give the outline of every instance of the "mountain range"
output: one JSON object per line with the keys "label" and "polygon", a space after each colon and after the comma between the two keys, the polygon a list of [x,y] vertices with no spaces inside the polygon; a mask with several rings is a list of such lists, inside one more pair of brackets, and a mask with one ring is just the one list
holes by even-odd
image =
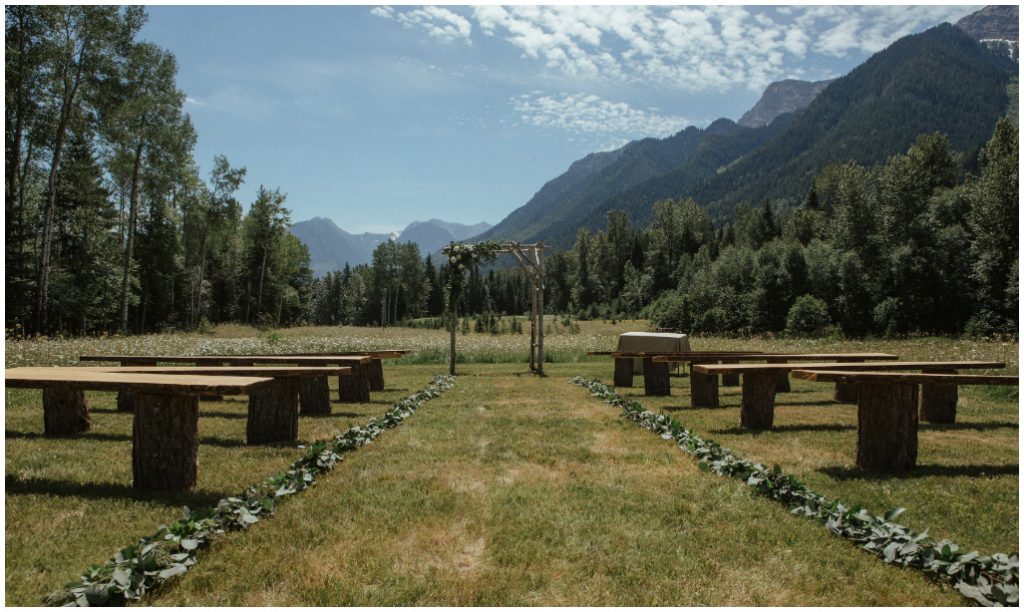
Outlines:
{"label": "mountain range", "polygon": [[945,23],[919,34],[903,37],[844,76],[826,83],[817,95],[793,96],[791,106],[806,105],[767,119],[770,123],[748,127],[723,118],[702,129],[690,127],[668,138],[636,140],[613,152],[590,154],[544,186],[526,203],[479,238],[528,241],[545,240],[557,247],[570,247],[580,227],[593,231],[605,228],[608,211],[624,210],[635,225],[649,222],[653,203],[661,199],[691,197],[707,208],[718,223],[730,220],[735,206],[742,202],[760,203],[767,197],[783,207],[795,205],[805,197],[815,174],[830,162],[851,160],[866,165],[884,162],[890,156],[905,152],[919,134],[940,131],[948,136],[954,149],[971,157],[990,136],[998,118],[1007,112],[1008,86],[1017,73],[1017,64],[1005,52],[991,51],[966,31]]}
{"label": "mountain range", "polygon": [[491,225],[484,222],[468,225],[433,219],[424,222],[414,221],[398,234],[370,233],[352,234],[338,227],[331,219],[316,217],[312,219],[295,223],[288,229],[309,248],[312,270],[317,277],[329,272],[342,269],[346,264],[353,266],[372,262],[373,249],[390,239],[400,242],[416,242],[422,254],[435,253],[450,242],[467,240],[490,229]]}
{"label": "mountain range", "polygon": [[[653,203],[661,199],[691,197],[709,210],[717,223],[729,222],[739,202],[759,203],[767,198],[781,208],[796,205],[806,196],[814,176],[830,162],[848,161],[872,166],[906,150],[919,134],[940,131],[949,137],[952,147],[971,160],[1012,103],[1018,69],[1016,59],[1018,8],[1014,6],[987,7],[960,20],[955,27],[947,23],[895,41],[841,78],[815,82],[788,80],[770,84],[756,104],[736,122],[722,117],[703,128],[689,127],[667,138],[643,138],[612,151],[592,153],[575,162],[494,227],[484,223],[468,226],[435,220],[411,223],[396,239],[418,243],[423,253],[433,253],[452,240],[543,240],[561,249],[571,246],[579,228],[594,231],[605,228],[608,211],[624,210],[633,224],[643,225],[650,221]],[[315,273],[370,261],[373,248],[392,237],[384,234],[348,234],[326,219],[318,218],[295,224],[291,231],[309,246]]]}

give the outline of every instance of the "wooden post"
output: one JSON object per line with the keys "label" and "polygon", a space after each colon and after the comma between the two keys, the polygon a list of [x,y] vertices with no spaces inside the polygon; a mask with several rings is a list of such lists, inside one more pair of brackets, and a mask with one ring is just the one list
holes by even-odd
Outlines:
{"label": "wooden post", "polygon": [[629,388],[633,386],[633,358],[613,358],[614,364],[614,387],[624,387]]}
{"label": "wooden post", "polygon": [[858,422],[857,465],[866,471],[889,473],[901,473],[913,469],[916,463],[918,441],[917,437],[918,415],[917,409],[918,393],[917,385],[896,383],[888,384],[858,383]]}
{"label": "wooden post", "polygon": [[[739,374],[721,374],[721,386],[736,386],[740,385],[740,378]],[[721,359],[720,363],[725,364],[739,364],[738,360]]]}
{"label": "wooden post", "polygon": [[[920,393],[919,397],[920,411],[919,415],[920,420],[940,424],[949,424],[955,422],[958,399],[958,386],[954,384],[943,384],[929,383],[920,385]],[[957,370],[923,370],[923,373],[942,374],[957,374]]]}
{"label": "wooden post", "polygon": [[543,255],[542,250],[544,247],[542,241],[534,247],[534,252],[536,260],[537,266],[535,273],[538,278],[536,282],[538,288],[537,307],[538,329],[538,374],[544,376],[544,284]]}
{"label": "wooden post", "polygon": [[529,366],[530,372],[536,372],[537,368],[536,353],[538,329],[537,328],[537,292],[535,275],[531,272],[530,276],[531,298],[531,329],[529,359]]}
{"label": "wooden post", "polygon": [[247,426],[247,444],[252,445],[279,442],[295,442],[298,437],[298,384],[294,378],[276,378],[269,387],[249,394]]}
{"label": "wooden post", "polygon": [[89,431],[91,424],[90,415],[83,390],[69,387],[51,387],[43,389],[44,429],[44,436],[56,436],[74,434]]}
{"label": "wooden post", "polygon": [[692,407],[696,408],[701,407],[719,407],[719,400],[718,376],[703,374],[695,370],[694,366],[699,364],[691,362],[690,366],[691,401]]}
{"label": "wooden post", "polygon": [[322,416],[331,414],[332,409],[330,401],[328,376],[302,376],[297,382],[297,387],[302,415]]}
{"label": "wooden post", "polygon": [[341,402],[352,403],[365,403],[370,401],[370,391],[369,378],[367,374],[367,366],[360,364],[353,364],[350,376],[339,377],[339,398]]}
{"label": "wooden post", "polygon": [[373,359],[368,367],[368,372],[371,391],[383,391],[385,387],[384,377],[381,359]]}
{"label": "wooden post", "polygon": [[[456,375],[456,338],[457,316],[457,309],[454,303],[450,305],[450,348],[449,365],[450,375]],[[453,269],[449,272],[452,274],[461,274],[461,272]],[[448,299],[452,299],[450,295]]]}
{"label": "wooden post", "polygon": [[648,357],[643,359],[645,396],[670,396],[671,392],[668,362],[654,362],[652,358]]}
{"label": "wooden post", "polygon": [[[117,412],[134,412],[136,402],[135,397],[135,391],[125,390],[117,392]],[[145,361],[123,360],[119,363],[122,367],[131,366],[157,366],[157,361]]]}
{"label": "wooden post", "polygon": [[138,392],[136,396],[136,409],[133,425],[133,485],[135,489],[155,491],[187,491],[193,488],[196,482],[198,465],[198,398],[196,394],[178,395]]}
{"label": "wooden post", "polygon": [[740,417],[740,427],[745,429],[758,430],[765,430],[772,428],[774,416],[774,400],[776,391],[777,375],[773,373],[757,372],[748,372],[743,375]]}

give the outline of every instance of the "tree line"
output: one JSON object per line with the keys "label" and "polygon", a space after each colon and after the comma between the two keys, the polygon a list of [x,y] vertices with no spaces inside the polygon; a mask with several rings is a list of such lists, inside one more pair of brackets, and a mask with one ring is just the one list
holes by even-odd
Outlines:
{"label": "tree line", "polygon": [[[646,228],[632,228],[624,211],[610,211],[605,231],[579,231],[571,250],[548,253],[545,298],[550,313],[569,313],[583,319],[650,318],[657,326],[691,332],[722,333],[788,332],[813,335],[831,330],[852,337],[922,333],[1016,334],[1018,329],[1018,127],[1004,118],[977,157],[955,154],[943,133],[921,134],[907,152],[871,168],[852,162],[831,164],[816,175],[802,204],[794,208],[779,209],[771,202],[740,205],[732,221],[716,228],[708,211],[691,199],[659,201],[653,205],[652,221]],[[414,317],[443,317],[442,289],[449,269],[419,258],[415,244],[379,246],[373,264],[345,270],[314,282],[310,321],[322,324],[388,324]],[[529,279],[520,269],[495,267],[470,270],[460,313],[522,315],[529,310]]]}
{"label": "tree line", "polygon": [[308,251],[288,230],[289,213],[281,190],[261,187],[246,213],[235,196],[247,173],[219,156],[206,182],[201,178],[193,154],[197,134],[184,108],[185,95],[176,85],[177,65],[172,53],[137,37],[147,17],[142,7],[18,5],[5,7],[5,158],[5,246],[6,327],[26,334],[134,332],[197,327],[224,321],[291,324],[304,318],[311,281]]}

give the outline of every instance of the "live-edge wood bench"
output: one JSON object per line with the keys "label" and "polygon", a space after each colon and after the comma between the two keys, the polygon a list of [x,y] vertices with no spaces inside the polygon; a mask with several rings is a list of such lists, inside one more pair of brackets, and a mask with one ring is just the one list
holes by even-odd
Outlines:
{"label": "live-edge wood bench", "polygon": [[246,435],[247,444],[254,445],[282,442],[293,442],[298,439],[299,389],[302,381],[329,376],[348,376],[352,369],[348,367],[292,366],[224,366],[218,367],[194,366],[161,367],[147,366],[125,366],[117,368],[77,368],[98,371],[170,375],[241,376],[271,377],[274,383],[267,388],[249,393]]}
{"label": "live-edge wood bench", "polygon": [[195,486],[198,466],[198,399],[200,393],[249,394],[272,386],[272,378],[228,376],[192,376],[86,371],[80,368],[14,368],[5,370],[5,386],[12,388],[39,388],[43,390],[44,427],[46,435],[60,435],[88,431],[90,424],[84,390],[112,391],[131,390],[135,393],[136,409],[133,416],[132,449],[133,487],[140,490],[187,491]]}
{"label": "live-edge wood bench", "polygon": [[[769,353],[752,352],[721,355],[693,353],[682,353],[675,355],[661,355],[653,358],[654,364],[689,363],[690,367],[691,406],[706,408],[719,406],[719,394],[718,375],[705,374],[698,366],[726,361],[733,364],[743,361],[764,361],[770,363],[785,363],[793,361],[813,361],[832,360],[840,362],[860,362],[868,360],[896,360],[899,356],[885,353]],[[788,372],[783,370],[777,373],[776,391],[789,391]],[[836,398],[843,395],[837,384]],[[669,395],[668,389],[662,395]]]}
{"label": "live-edge wood bench", "polygon": [[288,353],[260,354],[264,356],[282,356],[325,357],[338,356],[336,357],[367,356],[372,360],[367,367],[367,373],[370,391],[381,391],[385,390],[385,384],[382,363],[383,359],[397,359],[411,352],[411,349],[384,349],[380,350],[354,351],[311,352],[301,353]]}
{"label": "live-edge wood bench", "polygon": [[670,387],[668,362],[660,362],[657,358],[686,356],[675,363],[680,363],[695,359],[703,359],[707,361],[715,361],[738,355],[750,355],[751,351],[693,351],[684,353],[676,352],[634,352],[612,351],[590,351],[586,355],[611,356],[614,362],[614,379],[613,383],[615,387],[632,387],[634,374],[633,369],[633,360],[638,358],[642,360],[645,392],[646,396],[662,396],[670,394]]}
{"label": "live-edge wood bench", "polygon": [[856,465],[867,471],[889,473],[901,473],[915,468],[918,446],[918,417],[917,404],[919,400],[917,385],[941,384],[950,385],[1019,385],[1018,376],[1000,376],[928,373],[860,372],[828,370],[793,370],[794,377],[817,382],[844,382],[858,385],[858,427]]}
{"label": "live-edge wood bench", "polygon": [[[766,363],[752,364],[703,364],[696,367],[699,372],[709,375],[742,374],[743,380],[740,416],[740,424],[742,428],[757,430],[769,429],[773,426],[776,385],[780,373],[787,373],[798,370],[877,371],[918,370],[928,373],[955,373],[962,369],[999,369],[1005,367],[1005,363],[981,361],[887,361],[879,362]],[[920,416],[922,420],[939,423],[952,423],[955,419],[957,393],[955,385],[922,384],[920,395]]]}
{"label": "live-edge wood bench", "polygon": [[[200,366],[244,366],[285,364],[303,366],[342,366],[351,368],[350,375],[339,377],[339,398],[341,402],[364,403],[370,401],[370,384],[366,366],[373,361],[366,355],[336,356],[243,355],[159,356],[116,355],[87,355],[79,357],[81,361],[118,362],[123,366],[155,366],[159,363],[182,363]],[[303,415],[329,415],[331,411],[328,376],[316,377],[303,377],[299,382],[300,407]],[[119,393],[118,402],[119,410],[130,411],[132,406],[131,391]]]}

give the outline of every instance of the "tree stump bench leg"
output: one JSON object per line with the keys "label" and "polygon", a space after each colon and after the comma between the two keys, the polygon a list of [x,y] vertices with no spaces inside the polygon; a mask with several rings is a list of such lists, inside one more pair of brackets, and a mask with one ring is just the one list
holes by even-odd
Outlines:
{"label": "tree stump bench leg", "polygon": [[834,401],[844,403],[858,403],[858,384],[854,383],[835,383]]}
{"label": "tree stump bench leg", "polygon": [[339,376],[339,398],[341,402],[350,403],[362,403],[369,402],[370,398],[370,389],[369,378],[366,367],[360,364],[355,364],[352,368],[351,374],[347,376]]}
{"label": "tree stump bench leg", "polygon": [[117,394],[117,411],[131,413],[135,411],[135,407],[136,401],[135,396],[135,392],[131,391],[119,391]]}
{"label": "tree stump bench leg", "polygon": [[297,383],[301,414],[319,416],[330,415],[332,409],[330,401],[328,377],[324,376],[300,377]]}
{"label": "tree stump bench leg", "polygon": [[644,388],[646,396],[670,396],[671,394],[669,371],[668,363],[663,363],[655,362],[650,358],[644,358],[643,363]]}
{"label": "tree stump bench leg", "polygon": [[[740,386],[740,374],[721,374],[721,386]],[[724,359],[719,363],[726,364],[739,364],[738,360],[728,360]]]}
{"label": "tree stump bench leg", "polygon": [[202,401],[223,401],[224,396],[219,394],[203,394],[198,398]]}
{"label": "tree stump bench leg", "polygon": [[295,379],[287,378],[274,379],[270,387],[249,394],[247,429],[247,444],[254,445],[278,442],[295,442],[298,438],[298,385]]}
{"label": "tree stump bench leg", "polygon": [[764,430],[771,429],[773,424],[777,374],[758,372],[746,372],[743,377],[740,417],[740,427],[744,429],[757,430]]}
{"label": "tree stump bench leg", "polygon": [[719,407],[719,397],[718,376],[703,374],[695,370],[694,367],[699,364],[691,363],[689,367],[691,388],[691,403],[693,408],[706,407]]}
{"label": "tree stump bench leg", "polygon": [[52,387],[43,389],[44,427],[44,436],[56,436],[67,435],[85,432],[90,429],[91,423],[88,407],[83,390],[69,387]]}
{"label": "tree stump bench leg", "polygon": [[789,373],[787,372],[780,372],[776,375],[775,390],[777,392],[791,392],[791,387]]}
{"label": "tree stump bench leg", "polygon": [[373,359],[368,367],[369,386],[371,391],[383,391],[385,388],[385,384],[382,364],[382,360],[378,359]]}
{"label": "tree stump bench leg", "polygon": [[918,387],[913,384],[882,384],[858,383],[858,420],[857,465],[866,471],[886,473],[901,473],[913,469],[916,464],[918,441],[917,433],[918,419]]}
{"label": "tree stump bench leg", "polygon": [[133,425],[133,487],[138,490],[157,491],[189,491],[196,485],[198,465],[198,396],[194,394],[186,395],[154,394],[139,392],[136,396],[136,408]]}
{"label": "tree stump bench leg", "polygon": [[633,384],[633,358],[613,358],[614,364],[614,387],[632,388]]}
{"label": "tree stump bench leg", "polygon": [[[921,421],[940,424],[950,424],[955,422],[958,399],[958,386],[954,384],[921,384],[919,397],[920,409],[919,417]],[[956,374],[956,370],[923,370],[924,373]]]}

